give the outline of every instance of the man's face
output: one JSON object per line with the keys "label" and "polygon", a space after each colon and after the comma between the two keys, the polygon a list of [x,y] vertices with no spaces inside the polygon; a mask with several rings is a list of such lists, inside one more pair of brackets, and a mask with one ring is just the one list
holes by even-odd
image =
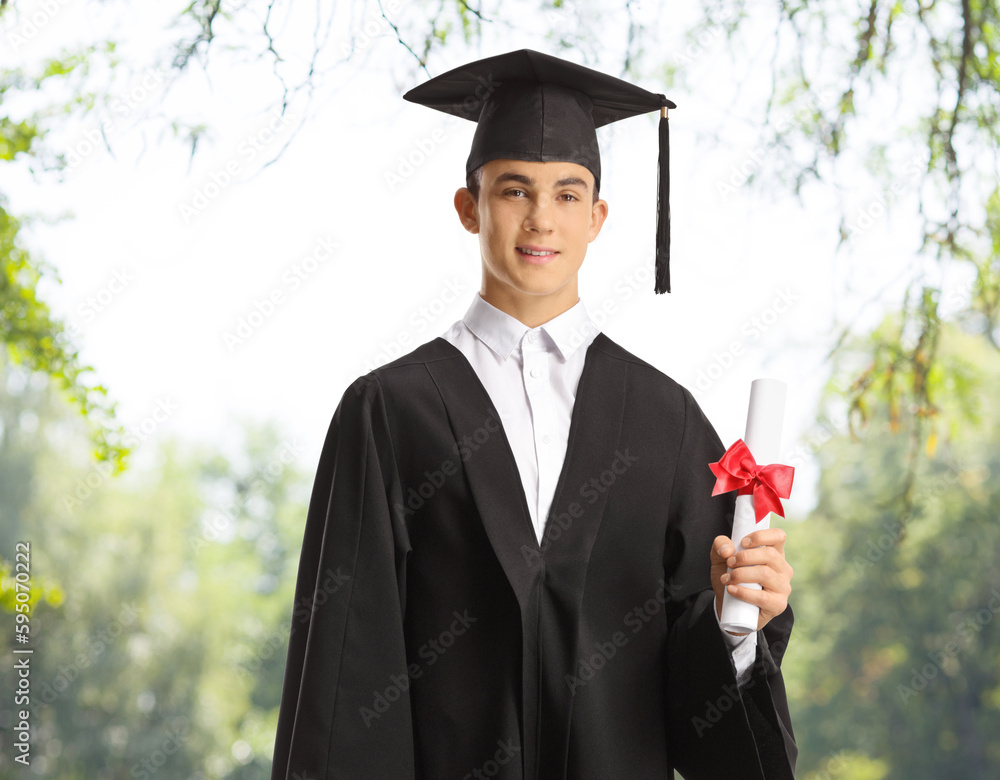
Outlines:
{"label": "man's face", "polygon": [[485,273],[513,296],[557,294],[572,283],[572,297],[575,302],[577,273],[583,262],[589,242],[596,238],[607,215],[607,202],[593,199],[594,177],[586,167],[572,162],[538,162],[498,159],[484,164],[478,203],[464,187],[456,195],[456,207],[467,230],[479,234]]}

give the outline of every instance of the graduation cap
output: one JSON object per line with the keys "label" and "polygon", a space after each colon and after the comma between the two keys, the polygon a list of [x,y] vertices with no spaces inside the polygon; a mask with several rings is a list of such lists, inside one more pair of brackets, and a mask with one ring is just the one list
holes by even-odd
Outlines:
{"label": "graduation cap", "polygon": [[607,74],[530,49],[523,49],[471,62],[444,73],[406,92],[402,98],[478,123],[466,167],[467,175],[484,163],[494,159],[516,159],[530,161],[566,161],[581,164],[594,174],[596,188],[600,188],[601,170],[596,128],[622,119],[660,109],[655,277],[655,293],[670,292],[669,265],[670,221],[669,198],[669,136],[667,110],[676,106],[662,94],[651,92]]}

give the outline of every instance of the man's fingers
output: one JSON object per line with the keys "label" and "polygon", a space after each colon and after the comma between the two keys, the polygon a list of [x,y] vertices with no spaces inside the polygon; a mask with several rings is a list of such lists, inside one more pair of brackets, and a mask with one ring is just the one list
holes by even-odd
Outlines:
{"label": "man's fingers", "polygon": [[770,528],[754,531],[749,534],[741,541],[741,545],[746,549],[763,545],[769,545],[774,547],[780,552],[784,552],[784,545],[786,538],[786,534],[784,530],[780,528]]}
{"label": "man's fingers", "polygon": [[728,536],[721,535],[714,538],[711,553],[713,562],[722,562],[733,553],[735,547]]}
{"label": "man's fingers", "polygon": [[762,614],[773,616],[782,613],[787,605],[787,599],[777,594],[771,593],[766,590],[760,590],[736,586],[735,591],[730,590],[730,595],[759,607]]}
{"label": "man's fingers", "polygon": [[765,588],[775,585],[776,572],[766,566],[745,566],[733,570],[729,572],[728,577],[723,578],[726,586],[737,585],[744,583],[756,583],[760,584]]}
{"label": "man's fingers", "polygon": [[[787,606],[787,600],[791,590],[790,582],[793,572],[784,555],[785,531],[779,528],[755,530],[739,541],[742,549],[735,553],[735,544],[729,549],[724,562],[730,571],[720,576],[720,581],[731,596],[757,606],[760,611],[759,628],[773,617],[783,612]],[[740,587],[746,583],[759,584],[760,588]],[[725,554],[720,544],[713,548],[713,556],[717,548],[720,554]]]}
{"label": "man's fingers", "polygon": [[731,567],[738,567],[748,565],[771,565],[784,560],[780,552],[774,547],[764,546],[741,551],[730,556],[727,560],[727,564]]}
{"label": "man's fingers", "polygon": [[789,577],[783,575],[770,566],[762,565],[749,565],[733,569],[728,575],[723,575],[722,580],[726,586],[737,585],[741,583],[758,583],[766,590],[785,595],[791,592]]}

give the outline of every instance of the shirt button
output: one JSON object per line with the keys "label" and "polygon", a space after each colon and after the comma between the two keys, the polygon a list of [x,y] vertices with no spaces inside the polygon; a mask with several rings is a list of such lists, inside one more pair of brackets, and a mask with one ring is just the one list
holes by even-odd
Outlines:
{"label": "shirt button", "polygon": [[544,434],[541,438],[542,442],[546,444],[550,442],[550,438],[551,438],[548,434]]}
{"label": "shirt button", "polygon": [[540,376],[542,372],[541,371],[538,367],[535,367],[530,370],[530,374],[531,376],[536,378]]}
{"label": "shirt button", "polygon": [[536,332],[529,332],[527,335],[528,340],[531,344],[536,342],[538,337]]}

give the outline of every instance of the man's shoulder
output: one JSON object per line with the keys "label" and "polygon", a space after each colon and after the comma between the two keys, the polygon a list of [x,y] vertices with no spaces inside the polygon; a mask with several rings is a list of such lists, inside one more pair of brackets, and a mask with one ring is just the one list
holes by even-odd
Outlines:
{"label": "man's shoulder", "polygon": [[441,337],[435,337],[410,351],[359,376],[345,390],[344,395],[370,400],[385,386],[407,381],[412,375],[414,370],[420,371],[422,367],[437,361],[453,359],[460,354],[450,343]]}
{"label": "man's shoulder", "polygon": [[675,396],[689,396],[687,389],[662,370],[623,347],[609,337],[602,330],[594,340],[592,345],[594,349],[615,360],[627,363],[632,370],[631,375],[637,381],[643,383],[645,389],[657,389]]}
{"label": "man's shoulder", "polygon": [[440,360],[453,359],[456,355],[456,350],[444,337],[438,336],[423,343],[406,353],[382,365],[372,369],[369,373],[374,374],[381,379],[386,378],[395,373],[400,369],[418,365],[423,365]]}

